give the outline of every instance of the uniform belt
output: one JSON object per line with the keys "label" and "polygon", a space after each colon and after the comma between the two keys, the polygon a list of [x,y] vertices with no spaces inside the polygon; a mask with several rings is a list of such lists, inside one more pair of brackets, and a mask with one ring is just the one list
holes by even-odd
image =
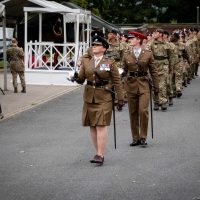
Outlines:
{"label": "uniform belt", "polygon": [[162,56],[155,56],[154,54],[154,59],[157,60],[164,60],[169,58]]}
{"label": "uniform belt", "polygon": [[87,85],[98,87],[102,87],[108,84],[109,82],[110,81],[97,82],[87,81]]}
{"label": "uniform belt", "polygon": [[135,71],[133,72],[129,72],[129,76],[134,77],[140,77],[147,76],[148,73],[147,72]]}

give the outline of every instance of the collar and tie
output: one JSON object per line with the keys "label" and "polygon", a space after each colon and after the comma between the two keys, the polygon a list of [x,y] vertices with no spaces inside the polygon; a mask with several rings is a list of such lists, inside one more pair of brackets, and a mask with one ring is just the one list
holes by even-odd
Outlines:
{"label": "collar and tie", "polygon": [[96,57],[95,59],[94,57],[95,64],[95,68],[96,68],[102,58],[103,57]]}
{"label": "collar and tie", "polygon": [[136,49],[135,48],[134,53],[137,59],[139,57],[141,50],[142,49]]}

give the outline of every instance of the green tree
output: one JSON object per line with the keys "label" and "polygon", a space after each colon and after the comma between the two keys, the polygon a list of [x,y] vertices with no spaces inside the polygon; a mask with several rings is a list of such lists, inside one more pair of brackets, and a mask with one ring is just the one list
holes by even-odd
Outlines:
{"label": "green tree", "polygon": [[[95,14],[112,23],[140,23],[153,22],[168,23],[177,21],[179,23],[193,23],[197,21],[197,6],[200,6],[200,0],[193,0],[191,3],[191,0],[134,0],[68,0],[74,3],[78,5],[83,8],[90,10]],[[61,3],[64,1],[62,0],[55,0]]]}

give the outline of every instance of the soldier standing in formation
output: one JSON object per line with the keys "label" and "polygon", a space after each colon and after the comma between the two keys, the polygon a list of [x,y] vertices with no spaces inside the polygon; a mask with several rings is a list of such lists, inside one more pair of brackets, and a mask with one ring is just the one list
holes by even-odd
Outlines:
{"label": "soldier standing in formation", "polygon": [[154,39],[146,45],[147,48],[152,51],[154,58],[156,67],[158,71],[159,81],[159,91],[158,96],[154,96],[154,110],[159,110],[159,106],[161,106],[161,110],[164,111],[166,111],[167,110],[168,94],[167,90],[168,86],[168,81],[169,73],[171,70],[170,58],[171,54],[170,45],[163,40],[164,29],[158,29],[153,33],[153,37]]}
{"label": "soldier standing in formation", "polygon": [[82,56],[80,69],[79,73],[75,73],[74,76],[75,81],[80,84],[84,83],[85,79],[87,82],[84,92],[84,102],[82,116],[82,125],[90,127],[91,138],[96,151],[96,154],[92,160],[89,161],[92,163],[97,163],[102,165],[104,161],[104,156],[106,144],[108,133],[107,126],[109,126],[111,121],[112,109],[112,86],[114,85],[118,100],[118,106],[122,110],[123,102],[123,98],[122,87],[119,74],[118,69],[113,58],[109,58],[104,55],[109,46],[107,42],[101,37],[97,35],[92,38],[92,56],[86,54]]}
{"label": "soldier standing in formation", "polygon": [[187,53],[185,49],[185,45],[181,42],[179,40],[180,38],[178,33],[174,33],[171,35],[171,39],[170,39],[176,47],[178,51],[178,63],[177,63],[173,66],[175,67],[174,72],[174,77],[173,81],[174,89],[175,94],[178,98],[182,96],[183,77],[183,75],[185,62],[184,64],[184,58],[187,59],[188,57]]}
{"label": "soldier standing in formation", "polygon": [[6,52],[7,52],[7,56],[8,64],[10,68],[12,76],[14,91],[14,93],[17,93],[18,91],[17,85],[18,86],[17,80],[17,76],[18,74],[21,82],[22,89],[21,92],[24,93],[26,93],[26,89],[25,78],[24,74],[25,68],[23,63],[23,59],[24,53],[22,48],[18,47],[18,42],[16,38],[13,38],[12,41],[12,47],[8,48]]}
{"label": "soldier standing in formation", "polygon": [[157,69],[154,63],[152,52],[149,50],[144,49],[141,45],[142,45],[142,41],[144,37],[140,34],[135,33],[129,37],[129,44],[132,50],[125,50],[123,54],[123,62],[125,77],[125,90],[127,91],[128,101],[129,114],[132,136],[132,142],[129,146],[135,146],[139,145],[146,146],[147,144],[146,140],[147,136],[148,124],[149,109],[150,95],[151,90],[150,89],[150,79],[149,75],[150,73],[153,82],[154,92],[157,96],[159,89],[159,83]]}
{"label": "soldier standing in formation", "polygon": [[[116,30],[110,30],[107,35],[107,41],[109,45],[109,47],[107,51],[107,55],[115,60],[116,65],[118,68],[121,76],[123,70],[122,59],[122,54],[123,50],[125,50],[129,48],[129,44],[128,46],[127,42],[121,41],[118,38],[118,34]],[[123,90],[125,103],[127,102],[127,95],[124,89],[124,81],[122,76],[121,78],[123,86]]]}

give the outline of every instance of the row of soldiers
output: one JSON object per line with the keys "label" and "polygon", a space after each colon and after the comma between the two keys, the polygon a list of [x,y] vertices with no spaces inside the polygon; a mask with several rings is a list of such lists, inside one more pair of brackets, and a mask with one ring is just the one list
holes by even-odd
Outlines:
{"label": "row of soldiers", "polygon": [[159,91],[158,95],[153,97],[154,101],[154,110],[159,110],[160,107],[162,111],[166,111],[168,107],[173,105],[173,97],[181,98],[182,94],[183,87],[187,87],[188,84],[190,84],[191,80],[198,76],[199,57],[200,49],[200,31],[196,28],[189,28],[191,29],[175,30],[170,34],[166,31],[162,29],[157,29],[151,34],[146,35],[136,32],[130,32],[129,35],[122,34],[121,36],[114,30],[109,31],[107,36],[107,40],[109,47],[107,50],[107,54],[116,60],[115,61],[119,69],[123,69],[123,52],[127,51],[131,51],[131,47],[129,44],[133,34],[134,35],[143,39],[142,45],[144,49],[152,51],[154,57],[154,61],[157,67],[159,79]]}

